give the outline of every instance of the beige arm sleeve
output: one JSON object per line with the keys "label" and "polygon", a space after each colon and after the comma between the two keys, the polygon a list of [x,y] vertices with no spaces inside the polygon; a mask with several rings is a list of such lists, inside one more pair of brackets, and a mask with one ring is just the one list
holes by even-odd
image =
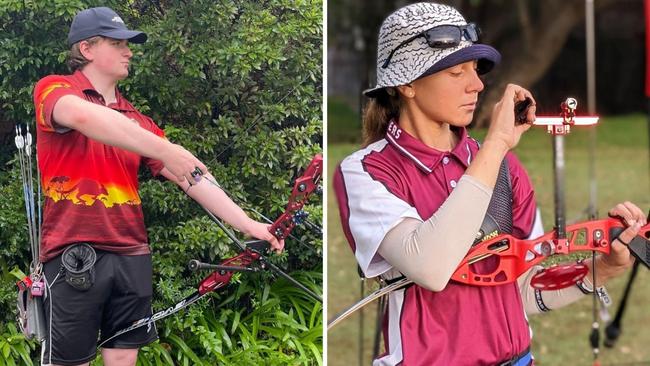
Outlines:
{"label": "beige arm sleeve", "polygon": [[455,270],[470,248],[479,230],[487,210],[492,194],[492,190],[469,175],[463,175],[459,181],[457,186],[440,208],[427,220],[423,222],[417,219],[409,218],[404,219],[386,234],[378,249],[378,253],[389,263],[408,278],[423,287],[433,291],[440,291],[444,289]]}
{"label": "beige arm sleeve", "polygon": [[[536,314],[560,308],[572,303],[586,296],[577,286],[572,286],[560,290],[540,291],[536,294],[536,290],[530,284],[533,276],[544,268],[541,266],[534,266],[518,278],[518,283],[525,312],[528,314]],[[540,296],[539,300],[547,310],[541,308],[535,296]]]}

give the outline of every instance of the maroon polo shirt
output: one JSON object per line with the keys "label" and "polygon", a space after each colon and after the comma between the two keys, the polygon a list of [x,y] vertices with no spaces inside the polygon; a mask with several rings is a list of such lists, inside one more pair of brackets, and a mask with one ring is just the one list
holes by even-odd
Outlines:
{"label": "maroon polo shirt", "polygon": [[[469,137],[464,128],[455,130],[459,138],[458,144],[449,153],[429,147],[400,128],[397,123],[391,122],[384,138],[349,156],[340,164],[335,173],[334,184],[344,232],[366,277],[382,276],[393,277],[397,271],[376,252],[386,233],[407,216],[426,221],[434,214],[450,194],[478,151],[479,143]],[[434,292],[415,285],[390,293],[383,331],[387,352],[374,361],[374,365],[473,365],[493,365],[520,353],[530,345],[530,333],[517,283],[491,287],[469,286],[451,281],[443,291]],[[530,181],[523,167],[514,154],[507,153],[513,193],[513,236],[525,238],[531,234],[536,214],[534,194]]]}
{"label": "maroon polo shirt", "polygon": [[[52,111],[57,101],[64,95],[74,95],[93,103],[105,106],[105,101],[82,72],[78,71],[71,75],[50,75],[40,80],[35,86],[34,97],[36,115],[38,160],[45,202],[44,202],[40,261],[46,262],[61,253],[68,244],[80,242],[89,242],[96,248],[127,255],[149,254],[149,249],[138,188],[138,170],[142,162],[146,164],[155,176],[163,167],[162,163],[116,147],[109,146],[89,138],[77,131],[57,125],[52,119]],[[106,106],[119,112],[145,129],[164,138],[164,132],[148,117],[140,113],[116,90],[116,103]]]}

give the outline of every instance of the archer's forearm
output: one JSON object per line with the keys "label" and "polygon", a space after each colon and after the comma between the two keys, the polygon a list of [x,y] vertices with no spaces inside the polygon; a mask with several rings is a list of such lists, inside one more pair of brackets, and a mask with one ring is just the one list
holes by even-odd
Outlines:
{"label": "archer's forearm", "polygon": [[146,157],[164,161],[164,154],[170,150],[172,143],[144,129],[120,113],[109,108],[89,102],[72,95],[67,95],[60,98],[55,105],[53,112],[54,121],[58,124],[78,131],[88,137],[102,143],[124,149]]}
{"label": "archer's forearm", "polygon": [[496,183],[502,161],[505,157],[509,149],[505,145],[486,140],[465,172],[466,174],[471,176],[490,189],[493,189]]}
{"label": "archer's forearm", "polygon": [[[173,175],[167,178],[175,182],[192,198],[209,211],[240,231],[246,234],[250,233],[249,227],[253,221],[238,205],[234,203],[228,195],[221,189],[207,180],[206,177],[212,181],[215,181],[214,177],[208,173],[199,182],[190,186],[187,181],[179,182],[173,179]],[[165,168],[163,174],[164,175],[170,174]]]}
{"label": "archer's forearm", "polygon": [[[427,221],[421,221],[411,218],[405,219],[388,232],[382,241],[377,252],[388,262],[408,278],[419,285],[432,291],[441,291],[445,288],[453,273],[470,248],[480,228],[489,204],[493,191],[470,176],[465,175],[459,180],[458,185],[437,211]],[[462,222],[458,222],[458,218],[462,218]]]}

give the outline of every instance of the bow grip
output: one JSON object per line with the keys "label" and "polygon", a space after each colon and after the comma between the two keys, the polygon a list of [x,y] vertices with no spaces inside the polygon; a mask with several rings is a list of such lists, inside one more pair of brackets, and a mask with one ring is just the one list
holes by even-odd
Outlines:
{"label": "bow grip", "polygon": [[[628,243],[628,247],[632,255],[643,264],[650,269],[650,240],[646,237],[650,237],[650,224],[646,224],[634,238]],[[613,242],[623,231],[625,227],[612,227],[609,232]]]}

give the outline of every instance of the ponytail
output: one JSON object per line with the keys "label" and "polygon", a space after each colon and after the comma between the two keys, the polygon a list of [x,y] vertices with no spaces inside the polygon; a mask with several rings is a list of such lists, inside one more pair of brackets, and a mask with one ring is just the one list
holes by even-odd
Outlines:
{"label": "ponytail", "polygon": [[386,88],[385,92],[381,92],[376,98],[371,98],[367,104],[363,114],[362,141],[364,147],[384,138],[388,125],[391,119],[398,119],[401,101],[396,89],[392,88]]}

